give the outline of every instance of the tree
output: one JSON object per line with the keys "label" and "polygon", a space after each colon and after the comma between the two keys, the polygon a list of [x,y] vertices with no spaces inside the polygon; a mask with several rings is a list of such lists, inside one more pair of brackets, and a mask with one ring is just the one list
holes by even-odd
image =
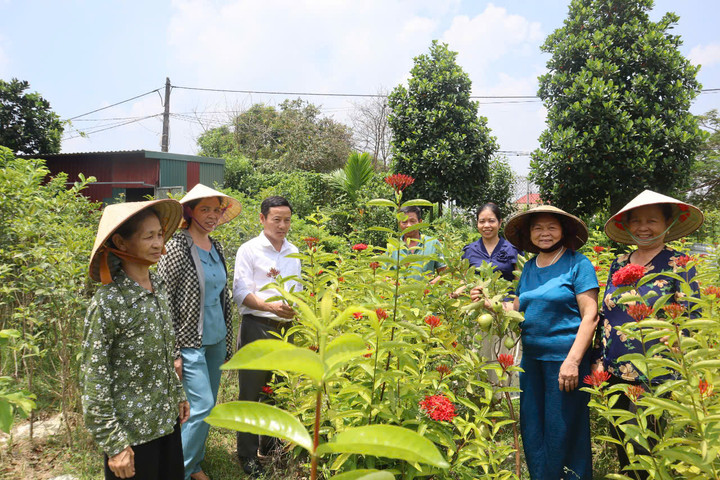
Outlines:
{"label": "tree", "polygon": [[330,118],[322,116],[319,107],[299,99],[284,101],[279,108],[256,103],[249,109],[235,116],[230,125],[211,129],[203,133],[198,139],[201,155],[222,156],[242,154],[252,160],[254,165],[265,170],[289,170],[298,169],[311,171],[326,172],[342,167],[350,153],[351,133],[348,127]]}
{"label": "tree", "polygon": [[0,144],[7,147],[17,154],[58,153],[60,149],[61,136],[63,131],[63,126],[58,115],[50,109],[50,103],[37,93],[22,93],[30,87],[28,82],[14,78],[9,82],[0,79]]}
{"label": "tree", "polygon": [[541,48],[552,55],[547,64],[549,72],[540,77],[539,95],[548,109],[547,128],[540,136],[541,148],[532,153],[531,178],[540,188],[542,198],[559,207],[580,215],[590,215],[605,207],[614,212],[645,188],[672,195],[688,185],[690,167],[702,141],[695,117],[688,112],[691,102],[701,88],[696,79],[697,69],[680,52],[681,38],[668,32],[679,19],[674,13],[667,13],[659,22],[652,22],[647,15],[653,4],[653,0],[572,0],[564,25],[552,33]]}
{"label": "tree", "polygon": [[506,158],[495,156],[490,162],[490,177],[486,187],[484,196],[478,203],[476,207],[488,202],[492,202],[498,205],[505,218],[508,218],[514,211],[514,205],[513,203],[515,191],[516,177],[511,167]]}
{"label": "tree", "polygon": [[350,155],[343,169],[337,169],[329,174],[329,181],[334,184],[342,192],[347,196],[351,203],[356,204],[358,193],[361,189],[370,182],[374,173],[371,156],[367,153],[352,152]]}
{"label": "tree", "polygon": [[455,61],[457,53],[449,50],[446,44],[433,41],[429,53],[416,57],[407,88],[402,85],[397,86],[389,96],[390,117],[389,122],[393,134],[392,143],[394,160],[392,169],[396,172],[413,176],[417,180],[408,190],[409,198],[420,197],[434,202],[455,201],[458,205],[468,208],[476,206],[483,197],[489,177],[488,161],[497,149],[495,138],[490,135],[486,118],[478,116],[478,103],[470,100],[471,82],[468,76]]}
{"label": "tree", "polygon": [[386,91],[378,89],[378,94],[363,103],[355,104],[351,114],[353,133],[353,142],[356,149],[370,154],[375,168],[386,168],[391,152],[391,132],[388,122],[389,109]]}
{"label": "tree", "polygon": [[691,176],[692,182],[689,194],[689,200],[698,206],[716,208],[720,203],[720,117],[716,108],[704,114],[697,117],[700,125],[707,133],[707,137],[703,146],[695,159]]}

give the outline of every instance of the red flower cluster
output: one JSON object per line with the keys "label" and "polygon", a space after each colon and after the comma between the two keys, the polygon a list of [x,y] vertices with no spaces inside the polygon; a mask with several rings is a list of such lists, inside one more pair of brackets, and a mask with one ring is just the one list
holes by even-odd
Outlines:
{"label": "red flower cluster", "polygon": [[646,392],[641,386],[637,385],[628,385],[625,393],[635,404],[639,398]]}
{"label": "red flower cluster", "polygon": [[647,305],[639,303],[635,303],[635,304],[628,306],[627,311],[628,315],[632,317],[636,322],[643,320],[649,316],[653,314],[653,308]]}
{"label": "red flower cluster", "polygon": [[686,309],[683,305],[676,303],[671,303],[664,306],[664,310],[667,315],[674,320],[676,319],[684,313]]}
{"label": "red flower cluster", "polygon": [[262,392],[269,396],[273,394],[273,390],[270,386],[266,385],[262,387]]}
{"label": "red flower cluster", "polygon": [[318,350],[318,346],[316,345],[310,345],[312,346],[307,347],[311,350],[315,352],[319,351]]}
{"label": "red flower cluster", "polygon": [[613,286],[619,287],[623,285],[633,285],[643,277],[645,273],[645,266],[634,264],[629,264],[623,267],[613,274],[612,279]]}
{"label": "red flower cluster", "polygon": [[695,257],[691,256],[684,255],[677,257],[675,259],[675,265],[679,267],[686,267],[688,263],[696,261]]}
{"label": "red flower cluster", "polygon": [[593,371],[591,375],[586,375],[583,380],[584,383],[590,386],[594,387],[598,387],[609,380],[611,376],[607,371],[601,371],[597,370]]}
{"label": "red flower cluster", "polygon": [[424,295],[426,295],[430,293],[430,289],[424,289],[423,294]]}
{"label": "red flower cluster", "polygon": [[280,273],[280,271],[273,267],[272,267],[267,274],[267,277],[272,278],[276,278]]}
{"label": "red flower cluster", "polygon": [[707,296],[713,296],[713,294],[716,298],[720,298],[720,287],[714,286],[709,286],[703,289],[703,294]]}
{"label": "red flower cluster", "polygon": [[458,343],[457,341],[453,341],[451,345],[453,348],[457,348],[459,344]]}
{"label": "red flower cluster", "polygon": [[594,270],[597,272],[598,272],[602,269],[601,268],[599,265],[595,265],[597,266],[594,266]]}
{"label": "red flower cluster", "polygon": [[445,376],[451,372],[451,368],[447,365],[445,364],[441,364],[436,367],[436,371],[440,373],[442,375],[440,376]]}
{"label": "red flower cluster", "polygon": [[342,277],[338,277],[338,282],[341,283],[345,281],[344,277],[340,276]]}
{"label": "red flower cluster", "polygon": [[432,328],[434,328],[438,326],[442,323],[440,319],[436,316],[432,315],[428,315],[430,316],[425,317],[424,322],[430,326]]}
{"label": "red flower cluster", "polygon": [[380,265],[379,262],[371,262],[369,265],[372,270],[375,271],[378,267],[379,269]]}
{"label": "red flower cluster", "polygon": [[701,398],[709,397],[713,395],[713,385],[708,383],[706,380],[703,379],[699,381],[698,389],[700,393]]}
{"label": "red flower cluster", "polygon": [[368,247],[368,245],[363,243],[359,243],[352,246],[352,250],[359,251],[363,251],[367,249]]}
{"label": "red flower cluster", "polygon": [[314,237],[306,237],[302,240],[306,243],[308,248],[312,248],[315,247],[318,241],[318,238]]}
{"label": "red flower cluster", "polygon": [[505,371],[511,366],[514,364],[514,358],[512,354],[500,354],[497,358],[499,363],[504,371]]}
{"label": "red flower cluster", "polygon": [[368,358],[372,357],[372,349],[370,345],[367,346],[368,353],[364,354],[363,353],[363,357]]}
{"label": "red flower cluster", "polygon": [[383,180],[397,192],[400,192],[404,190],[409,186],[414,183],[414,178],[408,175],[400,174],[394,174],[387,177]]}
{"label": "red flower cluster", "polygon": [[360,319],[365,315],[361,312],[354,312],[353,314],[354,318],[359,319]]}
{"label": "red flower cluster", "polygon": [[438,395],[426,396],[424,400],[419,402],[420,407],[432,420],[441,421],[451,421],[456,416],[454,404],[450,402],[448,398],[441,394]]}
{"label": "red flower cluster", "polygon": [[379,320],[384,320],[388,317],[388,313],[383,309],[382,308],[378,308],[375,312]]}
{"label": "red flower cluster", "polygon": [[593,249],[596,253],[600,253],[606,250],[606,248],[602,246],[596,245],[598,246],[594,246]]}

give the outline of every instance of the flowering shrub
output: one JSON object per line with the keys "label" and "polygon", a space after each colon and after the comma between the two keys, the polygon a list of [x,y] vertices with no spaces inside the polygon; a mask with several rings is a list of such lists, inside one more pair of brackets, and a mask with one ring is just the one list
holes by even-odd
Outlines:
{"label": "flowering shrub", "polygon": [[418,403],[420,407],[432,420],[441,421],[452,421],[456,415],[455,410],[455,406],[451,403],[445,395],[434,395],[432,396],[426,396],[424,400]]}
{"label": "flowering shrub", "polygon": [[645,272],[645,266],[630,263],[613,274],[612,279],[613,284],[616,286],[632,285],[638,282],[643,276]]}

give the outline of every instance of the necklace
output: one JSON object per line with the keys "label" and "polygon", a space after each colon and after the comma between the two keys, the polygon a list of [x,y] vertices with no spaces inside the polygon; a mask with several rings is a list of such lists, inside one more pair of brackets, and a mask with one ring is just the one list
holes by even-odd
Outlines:
{"label": "necklace", "polygon": [[540,268],[544,268],[554,264],[561,254],[564,252],[565,248],[566,247],[562,246],[555,255],[550,262],[546,265],[542,267],[538,264],[537,266]]}

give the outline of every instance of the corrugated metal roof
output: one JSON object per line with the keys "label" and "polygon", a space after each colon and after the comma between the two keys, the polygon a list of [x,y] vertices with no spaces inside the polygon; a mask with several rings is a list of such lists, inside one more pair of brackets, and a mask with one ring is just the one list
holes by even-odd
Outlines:
{"label": "corrugated metal roof", "polygon": [[136,157],[140,156],[144,158],[173,160],[189,162],[194,162],[210,164],[219,164],[224,165],[225,160],[218,158],[165,152],[161,152],[145,150],[118,150],[116,151],[104,151],[82,152],[42,154],[22,155],[18,155],[18,157],[25,158],[39,158],[43,159],[64,158],[85,158],[89,160],[102,160],[102,157],[112,156],[115,157]]}

